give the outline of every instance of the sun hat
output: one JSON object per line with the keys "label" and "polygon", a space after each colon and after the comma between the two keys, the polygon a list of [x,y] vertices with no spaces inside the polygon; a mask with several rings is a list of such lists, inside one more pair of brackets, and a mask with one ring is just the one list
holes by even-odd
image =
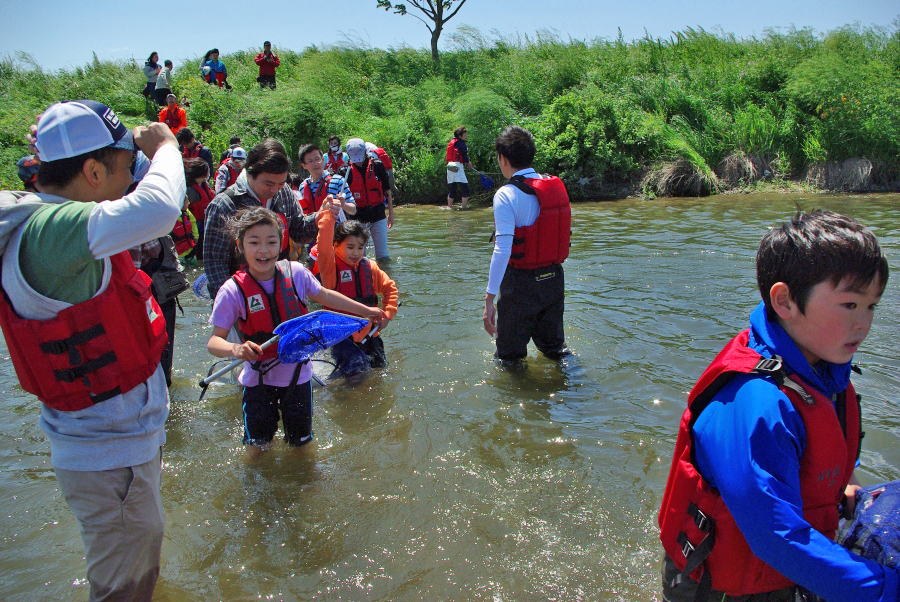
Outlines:
{"label": "sun hat", "polygon": [[231,154],[232,159],[244,160],[247,158],[247,154],[245,150],[241,147],[237,147],[232,150],[232,156]]}
{"label": "sun hat", "polygon": [[346,144],[345,151],[348,155],[350,161],[356,163],[361,162],[365,159],[366,153],[366,143],[360,138],[353,138],[348,140]]}
{"label": "sun hat", "polygon": [[47,162],[74,157],[106,147],[110,147],[134,151],[135,147],[132,131],[122,124],[113,110],[101,103],[89,100],[64,101],[53,104],[39,118],[36,135],[36,145],[41,161]]}

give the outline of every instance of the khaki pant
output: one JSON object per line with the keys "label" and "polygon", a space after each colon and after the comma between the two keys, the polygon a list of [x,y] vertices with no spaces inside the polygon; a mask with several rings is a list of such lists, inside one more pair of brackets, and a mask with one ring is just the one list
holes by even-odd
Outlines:
{"label": "khaki pant", "polygon": [[104,471],[88,472],[55,469],[58,482],[67,504],[79,523],[84,547],[90,591],[90,601],[150,601],[159,572],[164,519],[160,493],[161,471],[161,450],[152,461],[136,466]]}

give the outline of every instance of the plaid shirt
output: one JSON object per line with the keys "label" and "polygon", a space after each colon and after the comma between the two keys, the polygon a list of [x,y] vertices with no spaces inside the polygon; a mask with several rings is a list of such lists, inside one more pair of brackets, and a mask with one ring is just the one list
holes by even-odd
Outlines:
{"label": "plaid shirt", "polygon": [[[246,172],[243,172],[236,183],[228,189],[236,192],[233,200],[224,191],[216,196],[207,207],[203,248],[203,260],[208,281],[207,286],[210,294],[214,300],[218,290],[234,273],[232,260],[236,257],[236,246],[226,229],[227,221],[240,209],[260,206],[260,201],[247,189]],[[289,186],[287,184],[267,203],[270,209],[284,216],[287,220],[289,236],[296,242],[304,244],[314,242],[318,231],[315,213],[305,217]]]}

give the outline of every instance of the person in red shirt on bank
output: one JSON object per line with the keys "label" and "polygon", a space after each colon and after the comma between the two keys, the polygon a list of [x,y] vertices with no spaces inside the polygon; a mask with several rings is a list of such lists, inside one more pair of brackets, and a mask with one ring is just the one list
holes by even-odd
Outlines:
{"label": "person in red shirt on bank", "polygon": [[257,79],[263,89],[268,87],[275,91],[276,87],[275,69],[280,66],[280,60],[271,50],[271,42],[265,41],[263,51],[256,55],[255,62],[259,67],[259,75]]}
{"label": "person in red shirt on bank", "polygon": [[186,110],[178,106],[177,97],[173,94],[169,94],[166,99],[167,106],[160,111],[159,116],[159,122],[164,123],[169,127],[173,135],[177,135],[178,131],[187,126]]}

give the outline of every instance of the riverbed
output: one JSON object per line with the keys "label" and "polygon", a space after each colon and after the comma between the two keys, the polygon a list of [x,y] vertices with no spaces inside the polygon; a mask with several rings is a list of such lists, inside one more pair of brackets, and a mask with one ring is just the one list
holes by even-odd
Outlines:
{"label": "riverbed", "polygon": [[[235,385],[215,385],[201,402],[197,383],[212,362],[205,348],[209,303],[184,292],[176,329],[175,365],[163,480],[166,526],[161,575],[154,600],[657,600],[660,553],[656,517],[687,392],[715,353],[742,328],[759,299],[754,272],[755,251],[765,230],[801,208],[823,207],[855,216],[877,233],[895,271],[900,265],[900,195],[769,195],[582,203],[573,206],[573,244],[566,264],[566,340],[575,354],[558,365],[532,351],[523,369],[509,371],[492,363],[493,343],[482,328],[483,297],[491,248],[492,212],[484,205],[462,213],[429,206],[400,206],[388,240],[393,261],[383,267],[397,282],[402,303],[397,317],[383,333],[390,365],[355,386],[335,380],[314,391],[314,444],[298,453],[279,441],[255,467],[243,461],[240,393]],[[4,345],[0,359],[0,536],[0,599],[86,599],[84,560],[77,526],[57,489],[47,444],[37,424],[39,402],[19,389]],[[900,274],[895,272],[880,303],[871,333],[855,358],[864,372],[853,381],[862,395],[866,435],[858,474],[865,485],[900,478],[900,421],[897,410],[900,358]]]}

